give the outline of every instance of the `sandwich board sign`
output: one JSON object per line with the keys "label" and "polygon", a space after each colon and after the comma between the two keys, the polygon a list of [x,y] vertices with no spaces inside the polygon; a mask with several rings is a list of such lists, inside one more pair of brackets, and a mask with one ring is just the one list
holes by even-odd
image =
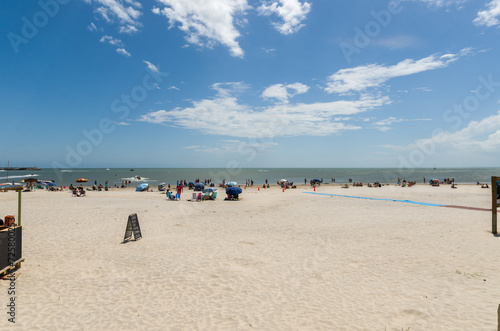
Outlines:
{"label": "sandwich board sign", "polygon": [[129,214],[127,226],[124,238],[124,242],[130,240],[133,234],[135,240],[141,239],[142,237],[138,219],[137,214],[131,214],[130,216]]}

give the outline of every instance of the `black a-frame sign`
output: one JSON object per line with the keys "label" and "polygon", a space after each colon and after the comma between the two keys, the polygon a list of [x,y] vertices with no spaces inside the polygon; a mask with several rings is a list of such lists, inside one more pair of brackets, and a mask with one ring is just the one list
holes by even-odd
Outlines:
{"label": "black a-frame sign", "polygon": [[127,226],[124,238],[124,242],[127,241],[131,240],[133,234],[135,240],[141,239],[142,237],[138,219],[137,214],[131,214],[130,216],[129,214]]}

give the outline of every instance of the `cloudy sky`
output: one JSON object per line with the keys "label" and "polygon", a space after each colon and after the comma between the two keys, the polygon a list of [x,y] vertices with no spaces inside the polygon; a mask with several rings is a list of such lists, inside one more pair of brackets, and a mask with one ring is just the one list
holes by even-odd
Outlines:
{"label": "cloudy sky", "polygon": [[500,0],[352,0],[48,0],[28,1],[3,1],[0,7],[0,54],[1,164],[51,166],[62,168],[83,167],[290,167],[498,167],[500,162]]}

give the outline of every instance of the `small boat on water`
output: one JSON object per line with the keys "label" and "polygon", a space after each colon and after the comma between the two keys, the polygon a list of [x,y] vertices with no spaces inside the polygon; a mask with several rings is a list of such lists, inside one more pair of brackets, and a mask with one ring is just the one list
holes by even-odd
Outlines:
{"label": "small boat on water", "polygon": [[89,182],[87,181],[89,180],[84,178],[83,178],[76,179],[76,182],[81,183]]}
{"label": "small boat on water", "polygon": [[108,169],[107,167],[106,171],[110,171],[109,167]]}
{"label": "small boat on water", "polygon": [[136,171],[134,169],[130,169],[130,171]]}
{"label": "small boat on water", "polygon": [[141,180],[143,178],[139,175],[138,175],[134,177],[138,180]]}

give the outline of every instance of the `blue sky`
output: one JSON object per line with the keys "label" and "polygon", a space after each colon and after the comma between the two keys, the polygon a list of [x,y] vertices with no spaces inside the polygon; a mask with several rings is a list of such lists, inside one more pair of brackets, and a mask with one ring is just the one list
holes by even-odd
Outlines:
{"label": "blue sky", "polygon": [[500,0],[409,0],[405,1],[285,0],[163,0],[149,1],[127,0],[43,0],[39,1],[4,1],[0,6],[0,51],[1,165],[71,168],[88,167],[430,167],[498,167],[500,158],[500,48]]}

